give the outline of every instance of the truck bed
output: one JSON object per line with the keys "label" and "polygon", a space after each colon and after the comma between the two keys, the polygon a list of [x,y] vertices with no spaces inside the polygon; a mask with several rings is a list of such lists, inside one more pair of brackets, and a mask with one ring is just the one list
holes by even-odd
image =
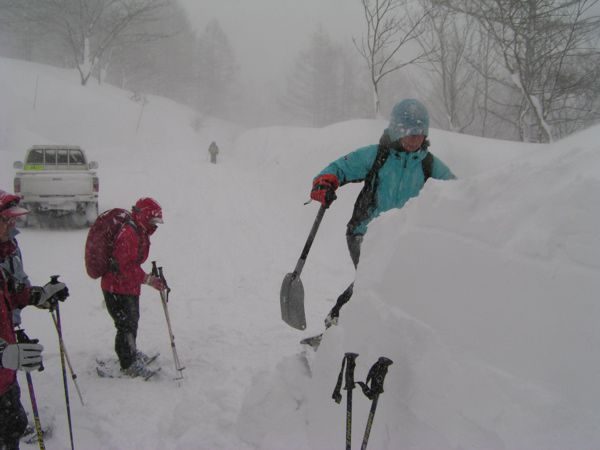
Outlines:
{"label": "truck bed", "polygon": [[55,171],[47,170],[42,171],[22,171],[17,174],[21,179],[21,194],[25,202],[51,197],[73,198],[79,196],[91,196],[93,180],[93,176],[89,171],[59,170]]}

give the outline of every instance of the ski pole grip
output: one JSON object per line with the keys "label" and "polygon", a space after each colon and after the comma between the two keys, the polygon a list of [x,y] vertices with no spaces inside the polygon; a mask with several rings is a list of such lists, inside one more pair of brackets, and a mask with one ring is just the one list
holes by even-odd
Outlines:
{"label": "ski pole grip", "polygon": [[372,400],[380,394],[384,392],[383,387],[384,379],[387,374],[388,368],[394,362],[387,357],[380,357],[377,362],[373,365],[369,371],[365,382],[356,382],[361,388],[363,392],[368,399]]}
{"label": "ski pole grip", "polygon": [[342,384],[344,377],[346,382],[344,389],[346,390],[350,390],[354,388],[354,371],[356,363],[355,361],[359,354],[353,353],[345,353],[342,363],[340,371],[338,377],[336,385],[332,394],[332,397],[336,403],[340,404],[342,397],[341,392]]}
{"label": "ski pole grip", "polygon": [[156,264],[156,261],[152,261],[152,267],[151,274],[154,276],[158,276],[158,272]]}
{"label": "ski pole grip", "polygon": [[166,281],[163,270],[163,268],[162,266],[158,268],[158,270],[160,279],[165,283],[166,289],[165,287],[166,295],[166,300],[168,303],[168,294],[170,293],[171,289],[168,285],[167,281]]}
{"label": "ski pole grip", "polygon": [[167,282],[163,271],[163,267],[159,267],[158,269],[159,273],[159,277],[164,281],[166,286],[167,286],[167,289],[170,293],[170,287],[169,287]]}
{"label": "ski pole grip", "polygon": [[349,352],[350,353],[345,353],[345,357],[347,361],[346,367],[345,380],[345,385],[344,390],[350,390],[354,389],[355,385],[354,379],[354,375],[356,364],[356,359],[359,355],[357,353],[353,353]]}
{"label": "ski pole grip", "polygon": [[374,367],[372,379],[371,389],[374,394],[380,394],[384,392],[383,388],[384,380],[386,376],[388,371],[388,367],[394,362],[388,358],[384,357],[380,357]]}

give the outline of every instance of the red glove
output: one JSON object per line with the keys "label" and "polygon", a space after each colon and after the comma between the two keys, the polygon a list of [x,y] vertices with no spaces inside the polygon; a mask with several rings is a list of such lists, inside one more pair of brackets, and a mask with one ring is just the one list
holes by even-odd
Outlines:
{"label": "red glove", "polygon": [[329,207],[333,201],[337,198],[335,191],[339,185],[339,181],[336,175],[330,174],[325,174],[315,178],[313,181],[313,187],[310,196],[313,199],[320,202],[324,207]]}
{"label": "red glove", "polygon": [[163,291],[167,288],[166,283],[160,278],[156,276],[149,274],[147,274],[144,279],[144,283],[150,286],[159,291]]}

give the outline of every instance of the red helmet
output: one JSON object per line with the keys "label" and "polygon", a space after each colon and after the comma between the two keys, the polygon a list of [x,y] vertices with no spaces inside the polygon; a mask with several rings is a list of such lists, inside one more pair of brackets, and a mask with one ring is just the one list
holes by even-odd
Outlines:
{"label": "red helmet", "polygon": [[18,206],[20,201],[20,197],[16,195],[8,193],[4,191],[0,190],[0,216],[11,218],[21,216],[29,213],[29,210]]}
{"label": "red helmet", "polygon": [[154,232],[158,223],[163,223],[162,209],[159,203],[155,200],[149,197],[145,197],[139,199],[133,207],[132,212],[135,221],[145,228],[148,232]]}

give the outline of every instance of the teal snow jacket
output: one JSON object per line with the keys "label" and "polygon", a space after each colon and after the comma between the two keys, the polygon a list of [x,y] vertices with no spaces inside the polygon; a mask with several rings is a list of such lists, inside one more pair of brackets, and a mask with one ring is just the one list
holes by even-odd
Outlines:
{"label": "teal snow jacket", "polygon": [[[409,199],[418,195],[426,180],[423,169],[422,161],[429,152],[425,148],[409,153],[403,150],[391,148],[388,156],[384,163],[375,175],[375,180],[371,184],[376,192],[366,204],[361,199],[362,191],[355,204],[353,216],[348,224],[347,235],[364,235],[371,220],[383,213],[393,208],[401,208]],[[352,182],[364,182],[374,164],[378,151],[378,144],[360,148],[346,155],[331,163],[317,175],[332,174],[338,177],[340,185]],[[446,180],[457,178],[440,159],[432,155],[431,172],[431,178]],[[365,182],[364,192],[368,187]]]}

